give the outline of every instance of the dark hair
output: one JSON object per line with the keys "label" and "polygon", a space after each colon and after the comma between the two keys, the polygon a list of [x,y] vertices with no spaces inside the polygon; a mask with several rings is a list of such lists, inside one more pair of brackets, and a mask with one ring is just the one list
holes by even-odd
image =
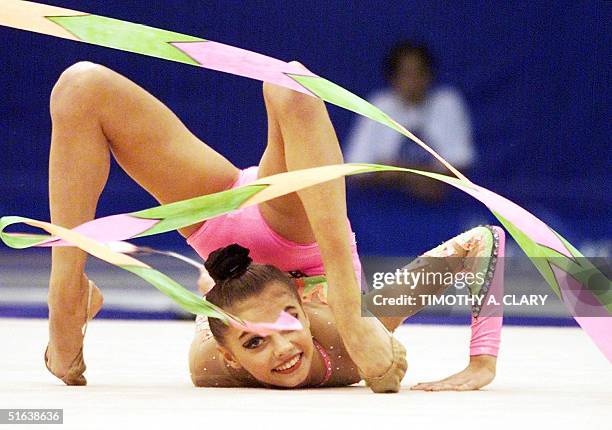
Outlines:
{"label": "dark hair", "polygon": [[[237,244],[233,244],[216,250],[211,253],[205,263],[207,271],[215,282],[215,286],[207,293],[206,300],[224,309],[237,302],[245,300],[262,292],[270,283],[275,281],[287,287],[301,303],[298,292],[294,284],[286,274],[274,266],[270,265],[254,264],[249,256],[249,250]],[[216,318],[208,318],[211,331],[218,343],[223,343],[224,336],[227,326],[220,320]]]}
{"label": "dark hair", "polygon": [[383,65],[383,71],[385,79],[389,81],[394,78],[398,70],[402,58],[403,58],[409,55],[416,55],[421,59],[431,75],[434,74],[435,63],[430,51],[425,45],[415,43],[408,41],[402,41],[393,46],[385,58]]}

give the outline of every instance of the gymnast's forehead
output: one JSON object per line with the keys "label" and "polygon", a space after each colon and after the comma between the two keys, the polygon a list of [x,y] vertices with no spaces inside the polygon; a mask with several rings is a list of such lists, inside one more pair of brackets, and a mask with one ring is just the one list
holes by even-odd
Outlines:
{"label": "gymnast's forehead", "polygon": [[266,286],[259,294],[250,297],[244,300],[232,304],[230,311],[240,317],[249,321],[256,322],[274,322],[278,317],[281,311],[287,310],[288,306],[300,309],[301,305],[295,294],[291,292],[288,286],[276,281]]}

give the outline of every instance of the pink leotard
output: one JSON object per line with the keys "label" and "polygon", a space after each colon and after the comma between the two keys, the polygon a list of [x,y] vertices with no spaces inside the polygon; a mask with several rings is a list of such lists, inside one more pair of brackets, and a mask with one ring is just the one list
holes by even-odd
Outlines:
{"label": "pink leotard", "polygon": [[[258,205],[254,205],[208,220],[195,232],[187,239],[187,243],[205,260],[212,251],[233,243],[237,243],[250,250],[250,255],[255,263],[274,265],[284,272],[300,271],[309,276],[325,274],[325,272],[319,248],[317,243],[303,244],[296,243],[283,237],[268,226],[261,214]],[[258,165],[241,171],[238,179],[231,188],[236,188],[250,183],[257,179]],[[357,251],[355,235],[351,233],[350,242],[357,281],[361,284],[361,265]]]}

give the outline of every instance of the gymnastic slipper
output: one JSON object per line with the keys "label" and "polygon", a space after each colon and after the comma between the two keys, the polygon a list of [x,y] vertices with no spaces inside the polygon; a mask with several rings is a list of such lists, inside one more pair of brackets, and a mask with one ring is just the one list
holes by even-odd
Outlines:
{"label": "gymnastic slipper", "polygon": [[48,351],[49,347],[47,346],[44,357],[45,359],[45,364],[50,373],[62,380],[66,385],[73,386],[82,386],[87,385],[87,380],[83,374],[86,370],[86,366],[84,362],[83,351],[83,346],[71,364],[69,369],[66,374],[62,378],[57,375],[50,369],[49,364]]}
{"label": "gymnastic slipper", "polygon": [[[71,364],[66,374],[62,377],[55,374],[51,369],[49,365],[49,345],[47,345],[44,356],[45,365],[49,372],[63,381],[66,385],[73,386],[83,386],[87,384],[87,381],[84,375],[83,375],[86,369],[83,353],[83,346],[81,346],[79,352]],[[88,323],[93,317],[91,313],[92,295],[95,284],[89,279],[88,299],[87,304],[87,314],[86,321],[82,328],[83,337],[85,335]]]}

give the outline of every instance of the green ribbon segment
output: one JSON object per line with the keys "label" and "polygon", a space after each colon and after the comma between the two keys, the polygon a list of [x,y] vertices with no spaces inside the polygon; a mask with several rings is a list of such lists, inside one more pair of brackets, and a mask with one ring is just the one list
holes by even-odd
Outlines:
{"label": "green ribbon segment", "polygon": [[192,65],[200,65],[183,52],[170,44],[170,42],[202,42],[207,40],[204,39],[138,24],[96,15],[82,15],[78,16],[52,16],[46,18],[59,25],[83,41],[88,43],[122,50]]}

